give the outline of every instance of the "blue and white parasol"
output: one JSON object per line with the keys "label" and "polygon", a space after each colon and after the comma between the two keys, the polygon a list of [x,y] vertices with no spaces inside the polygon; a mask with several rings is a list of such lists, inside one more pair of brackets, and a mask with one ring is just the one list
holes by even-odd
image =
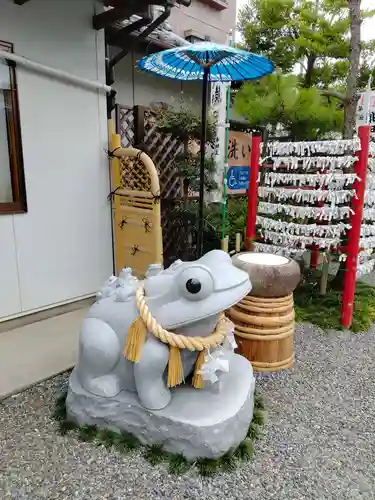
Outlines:
{"label": "blue and white parasol", "polygon": [[208,89],[208,82],[225,82],[251,80],[258,79],[274,71],[274,66],[272,62],[261,56],[229,46],[208,42],[200,42],[159,52],[142,58],[138,63],[139,68],[147,72],[171,79],[183,81],[203,80],[202,113],[201,153],[200,176],[200,187],[197,252],[197,257],[202,256],[203,246],[203,218],[204,196],[204,175]]}
{"label": "blue and white parasol", "polygon": [[273,72],[274,66],[272,62],[261,56],[232,47],[208,42],[203,42],[170,49],[147,56],[141,59],[138,64],[141,69],[167,78],[186,81],[204,79],[205,68],[209,69],[208,80],[212,82],[226,82],[258,79],[265,75]]}

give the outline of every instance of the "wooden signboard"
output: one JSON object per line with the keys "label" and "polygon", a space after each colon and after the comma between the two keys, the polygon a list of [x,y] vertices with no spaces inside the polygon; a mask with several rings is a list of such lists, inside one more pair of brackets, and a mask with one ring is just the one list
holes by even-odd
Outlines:
{"label": "wooden signboard", "polygon": [[251,135],[245,132],[229,131],[228,160],[227,185],[227,194],[243,194],[247,192],[249,181],[250,167]]}

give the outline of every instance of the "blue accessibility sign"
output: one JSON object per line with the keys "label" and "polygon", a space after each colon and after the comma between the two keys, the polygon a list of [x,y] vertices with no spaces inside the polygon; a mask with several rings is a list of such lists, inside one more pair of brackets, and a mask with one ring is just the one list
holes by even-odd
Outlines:
{"label": "blue accessibility sign", "polygon": [[249,186],[250,174],[250,168],[247,166],[233,166],[228,169],[227,176],[227,186],[232,190],[247,190]]}

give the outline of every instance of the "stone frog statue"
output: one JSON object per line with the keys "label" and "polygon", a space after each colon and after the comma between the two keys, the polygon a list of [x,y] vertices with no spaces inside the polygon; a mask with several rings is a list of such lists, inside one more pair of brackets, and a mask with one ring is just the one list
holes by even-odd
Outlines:
{"label": "stone frog statue", "polygon": [[[127,279],[117,281],[112,277],[107,285],[108,291],[99,295],[98,300],[90,309],[81,327],[79,338],[79,359],[75,371],[82,386],[87,392],[106,398],[114,397],[124,390],[137,393],[141,405],[151,410],[158,410],[166,407],[171,399],[171,393],[167,379],[167,369],[176,355],[181,357],[181,373],[176,375],[179,383],[194,372],[202,341],[214,348],[222,342],[225,336],[219,326],[222,312],[241,300],[251,289],[251,284],[247,273],[234,267],[228,254],[220,250],[213,250],[194,262],[177,261],[166,270],[162,270],[156,275],[139,282],[126,270]],[[131,362],[124,355],[124,345],[133,355]],[[139,340],[142,336],[142,324],[144,329],[144,339]],[[181,341],[187,342],[187,346],[181,346]]]}

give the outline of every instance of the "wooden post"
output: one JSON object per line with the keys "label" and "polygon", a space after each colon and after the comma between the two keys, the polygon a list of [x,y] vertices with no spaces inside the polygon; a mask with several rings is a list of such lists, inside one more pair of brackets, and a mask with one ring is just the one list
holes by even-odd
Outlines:
{"label": "wooden post", "polygon": [[[116,273],[115,254],[115,237],[113,225],[113,201],[111,196],[110,200],[111,222],[111,230],[112,252],[112,273],[114,274]],[[109,119],[107,123],[108,139],[108,151],[112,151],[113,147],[112,142],[113,137],[115,133],[115,125],[113,119]],[[111,159],[108,159],[108,169],[110,192],[113,188],[112,173],[111,164],[112,164]]]}
{"label": "wooden post", "polygon": [[241,233],[236,233],[236,237],[235,250],[236,253],[239,253],[241,249]]}
{"label": "wooden post", "polygon": [[346,328],[350,327],[352,322],[354,303],[358,257],[360,246],[360,236],[363,213],[363,208],[364,202],[369,150],[370,132],[371,126],[361,126],[358,132],[361,144],[361,151],[357,152],[358,160],[355,164],[355,171],[360,180],[356,180],[353,186],[356,192],[356,197],[352,197],[351,207],[353,212],[350,218],[350,224],[351,228],[348,233],[348,240],[345,252],[347,256],[345,270],[344,282],[342,298],[341,324]]}
{"label": "wooden post", "polygon": [[320,295],[326,295],[328,282],[329,273],[329,269],[330,263],[331,261],[329,252],[327,252],[323,254],[323,258],[322,271],[320,282]]}
{"label": "wooden post", "polygon": [[[320,252],[319,247],[316,245],[312,245],[311,254],[311,260],[310,267],[312,270],[316,270],[318,268]],[[323,207],[325,203],[324,201],[318,201],[316,204],[317,207]],[[322,224],[322,221],[318,218],[317,217],[316,224]],[[329,173],[328,172],[327,170],[324,170],[320,173],[325,174]],[[324,189],[324,183],[321,188],[322,189]]]}
{"label": "wooden post", "polygon": [[225,236],[221,241],[221,249],[226,252],[228,253],[229,247],[229,236]]}
{"label": "wooden post", "polygon": [[259,134],[253,133],[252,137],[252,141],[250,161],[250,179],[248,191],[248,209],[246,227],[246,239],[245,244],[247,249],[250,250],[252,242],[255,238],[256,234],[256,219],[258,199],[258,187],[259,167],[260,155],[261,135]]}
{"label": "wooden post", "polygon": [[144,142],[145,134],[144,123],[145,111],[145,107],[137,105],[133,107],[134,119],[134,134],[133,147],[143,149],[141,147]]}

